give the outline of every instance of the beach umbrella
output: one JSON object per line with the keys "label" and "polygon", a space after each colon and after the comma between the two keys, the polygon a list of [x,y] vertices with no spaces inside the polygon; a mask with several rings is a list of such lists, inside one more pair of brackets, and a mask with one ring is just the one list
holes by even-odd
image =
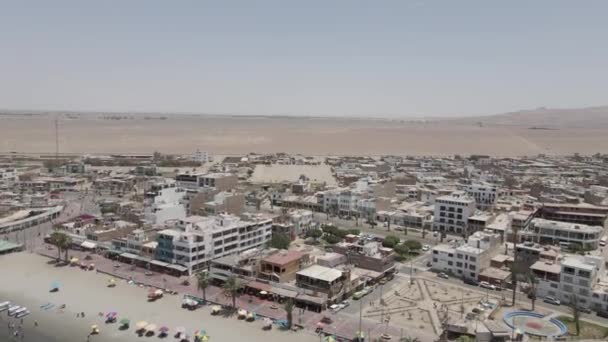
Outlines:
{"label": "beach umbrella", "polygon": [[106,318],[112,318],[116,316],[117,316],[117,312],[108,312],[110,313],[106,314]]}
{"label": "beach umbrella", "polygon": [[93,330],[98,329],[98,326],[96,325],[92,325],[91,328]]}
{"label": "beach umbrella", "polygon": [[212,306],[212,313],[215,314],[219,313],[221,310],[221,306],[217,305],[213,305],[215,306]]}
{"label": "beach umbrella", "polygon": [[160,332],[165,334],[169,332],[170,329],[168,327],[164,326],[160,327],[159,330]]}
{"label": "beach umbrella", "polygon": [[51,284],[51,289],[59,289],[60,287],[60,283],[57,281],[53,281]]}
{"label": "beach umbrella", "polygon": [[152,332],[156,330],[157,328],[158,327],[154,324],[150,324],[145,327],[145,330]]}
{"label": "beach umbrella", "polygon": [[204,329],[200,329],[195,332],[195,336],[200,337],[206,335],[206,330]]}
{"label": "beach umbrella", "polygon": [[122,325],[126,325],[130,324],[130,320],[128,318],[124,318],[120,320],[120,324]]}
{"label": "beach umbrella", "polygon": [[209,341],[209,337],[208,335],[204,335],[201,339],[201,342],[205,342]]}
{"label": "beach umbrella", "polygon": [[136,327],[138,330],[145,329],[145,328],[148,324],[148,322],[144,321],[140,321],[136,323]]}
{"label": "beach umbrella", "polygon": [[332,336],[328,336],[325,338],[325,342],[336,342],[336,339]]}
{"label": "beach umbrella", "polygon": [[185,334],[186,330],[184,327],[178,327],[174,330],[178,333],[181,334]]}

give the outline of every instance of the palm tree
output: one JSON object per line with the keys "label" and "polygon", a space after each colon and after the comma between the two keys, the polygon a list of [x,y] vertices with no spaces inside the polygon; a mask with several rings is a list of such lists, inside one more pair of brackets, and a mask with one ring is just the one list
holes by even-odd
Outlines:
{"label": "palm tree", "polygon": [[285,302],[284,307],[285,312],[286,310],[286,315],[287,325],[288,329],[291,329],[293,320],[293,315],[294,303],[292,299],[290,298]]}
{"label": "palm tree", "polygon": [[210,281],[209,273],[205,271],[204,271],[197,274],[197,288],[203,292],[203,302],[206,303],[206,289],[209,285]]}
{"label": "palm tree", "polygon": [[573,320],[575,324],[576,331],[576,335],[578,336],[580,332],[580,313],[578,297],[574,294],[573,293],[570,297],[570,300],[569,305],[573,318]]}
{"label": "palm tree", "polygon": [[240,288],[241,286],[240,282],[237,277],[233,276],[229,276],[226,280],[223,286],[224,293],[232,298],[232,308],[236,310],[236,298],[238,297]]}
{"label": "palm tree", "polygon": [[514,261],[511,267],[511,277],[513,286],[512,301],[512,306],[516,306],[515,305],[517,286],[518,269],[517,250],[518,230],[518,226],[514,226],[512,230],[513,232],[513,246],[514,250],[513,251]]}
{"label": "palm tree", "polygon": [[538,281],[536,276],[532,272],[528,272],[530,273],[527,273],[527,280],[530,285],[527,287],[527,291],[526,292],[531,301],[531,306],[532,304],[531,310],[534,311],[535,309],[535,304],[537,288]]}
{"label": "palm tree", "polygon": [[65,252],[65,261],[67,264],[68,260],[68,254],[69,248],[72,244],[72,238],[69,236],[65,234],[62,235],[64,235],[64,239],[62,239],[62,248]]}
{"label": "palm tree", "polygon": [[57,262],[61,259],[61,254],[62,248],[64,244],[63,240],[65,240],[65,234],[57,231],[54,231],[50,236],[49,243],[56,247],[58,252]]}

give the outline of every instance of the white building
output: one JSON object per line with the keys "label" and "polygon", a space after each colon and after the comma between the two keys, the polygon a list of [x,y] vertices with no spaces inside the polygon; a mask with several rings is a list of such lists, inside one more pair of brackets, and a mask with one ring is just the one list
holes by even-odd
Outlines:
{"label": "white building", "polygon": [[192,160],[201,163],[206,163],[211,162],[213,161],[213,157],[210,152],[206,151],[201,151],[198,149],[191,155]]}
{"label": "white building", "polygon": [[497,186],[493,184],[483,182],[481,183],[474,183],[467,186],[465,190],[467,194],[475,200],[476,206],[480,209],[484,210],[492,208],[495,204],[497,199],[499,190]]}
{"label": "white building", "polygon": [[18,180],[18,174],[16,169],[12,168],[0,168],[0,182],[14,182]]}
{"label": "white building", "polygon": [[456,191],[449,195],[436,198],[435,202],[433,230],[438,230],[442,232],[447,232],[461,234],[466,233],[468,218],[474,214],[476,209],[474,199],[466,195],[466,193],[462,191]]}
{"label": "white building", "polygon": [[477,232],[470,236],[466,244],[459,246],[454,246],[443,244],[435,246],[432,251],[432,269],[448,273],[460,278],[477,280],[481,271],[489,266],[491,258],[498,253],[498,247],[500,243],[500,236],[497,234],[490,234],[482,232]]}
{"label": "white building", "polygon": [[181,219],[186,217],[186,208],[183,203],[182,200],[186,193],[183,189],[172,187],[174,188],[167,188],[157,191],[154,195],[154,197],[147,197],[147,205],[145,209],[145,217],[147,221],[153,224],[162,224],[169,220]]}
{"label": "white building", "polygon": [[595,256],[567,255],[558,263],[539,261],[532,265],[531,269],[534,273],[538,281],[536,289],[536,294],[539,299],[548,296],[555,297],[565,304],[570,303],[574,294],[577,298],[580,307],[589,308],[596,311],[608,311],[608,276],[603,258],[599,256]]}
{"label": "white building", "polygon": [[292,223],[296,234],[299,236],[305,235],[311,228],[313,225],[313,215],[312,211],[308,210],[300,209],[296,209],[298,210],[293,210],[288,213],[290,223]]}
{"label": "white building", "polygon": [[600,226],[590,226],[582,224],[555,221],[538,218],[533,218],[526,230],[519,231],[519,236],[521,240],[533,241],[542,244],[560,245],[560,247],[567,249],[573,245],[577,245],[588,250],[593,250],[599,248],[599,242],[604,233],[604,228]]}
{"label": "white building", "polygon": [[174,229],[167,229],[159,232],[157,238],[156,259],[166,262],[182,265],[187,268],[190,275],[195,271],[205,268],[210,260],[228,255],[237,254],[253,248],[262,248],[270,241],[272,232],[272,219],[265,216],[258,215],[251,220],[245,221],[234,215],[222,214],[210,217],[193,216],[180,220]]}

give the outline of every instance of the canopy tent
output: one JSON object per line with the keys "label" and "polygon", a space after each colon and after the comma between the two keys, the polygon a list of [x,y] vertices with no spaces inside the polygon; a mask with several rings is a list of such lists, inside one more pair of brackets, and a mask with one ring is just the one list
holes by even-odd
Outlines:
{"label": "canopy tent", "polygon": [[89,241],[85,241],[80,245],[82,248],[89,249],[95,249],[97,246],[97,244]]}

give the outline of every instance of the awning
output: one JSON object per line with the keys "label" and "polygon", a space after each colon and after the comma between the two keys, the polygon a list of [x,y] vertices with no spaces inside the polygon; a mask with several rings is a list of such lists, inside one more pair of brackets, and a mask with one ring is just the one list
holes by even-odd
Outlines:
{"label": "awning", "polygon": [[322,305],[326,303],[328,299],[320,297],[315,297],[304,294],[298,294],[295,300],[307,302],[319,305]]}
{"label": "awning", "polygon": [[139,261],[146,262],[150,262],[153,260],[147,257],[136,255],[134,259],[138,260]]}
{"label": "awning", "polygon": [[188,270],[188,268],[181,265],[173,264],[171,264],[166,267],[168,268],[176,270],[180,272],[184,272]]}
{"label": "awning", "polygon": [[137,259],[138,256],[134,254],[130,253],[123,253],[119,255],[121,256],[120,257],[126,258],[129,259]]}
{"label": "awning", "polygon": [[261,291],[274,292],[271,287],[270,285],[256,281],[252,281],[246,284],[248,285],[245,286]]}
{"label": "awning", "polygon": [[93,249],[97,247],[96,243],[91,242],[87,241],[84,241],[81,245],[81,247],[89,249]]}
{"label": "awning", "polygon": [[170,265],[169,263],[164,262],[157,260],[152,260],[151,259],[150,264],[162,267],[166,267]]}
{"label": "awning", "polygon": [[296,291],[288,290],[282,288],[272,287],[270,291],[270,292],[286,298],[295,298],[298,294]]}

